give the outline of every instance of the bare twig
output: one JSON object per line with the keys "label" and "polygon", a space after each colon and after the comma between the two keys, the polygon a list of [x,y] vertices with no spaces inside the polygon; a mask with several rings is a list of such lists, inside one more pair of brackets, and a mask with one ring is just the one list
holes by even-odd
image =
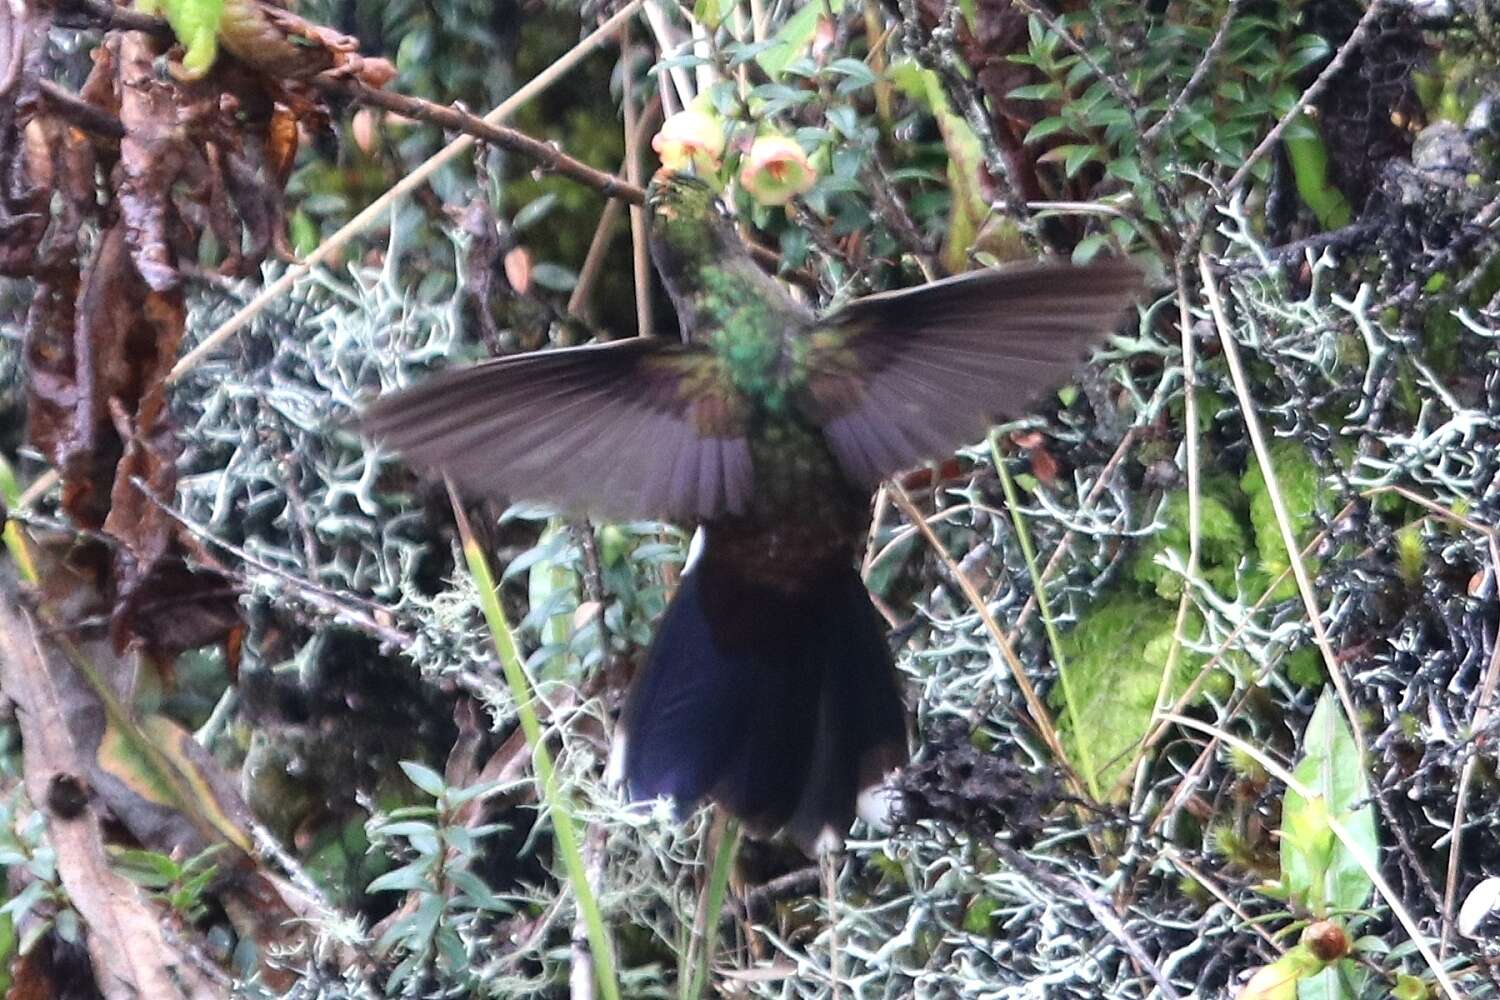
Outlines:
{"label": "bare twig", "polygon": [[[1185,643],[1184,631],[1192,598],[1192,582],[1198,578],[1201,542],[1201,485],[1198,449],[1198,429],[1196,355],[1193,337],[1193,324],[1188,301],[1188,286],[1185,266],[1178,265],[1175,276],[1179,311],[1179,334],[1183,371],[1184,425],[1189,545],[1188,557],[1174,625],[1172,641],[1163,670],[1152,712],[1152,725],[1159,718],[1170,695],[1172,684]],[[1138,804],[1146,789],[1146,749],[1143,745],[1131,765],[1137,777],[1132,801]]]}
{"label": "bare twig", "polygon": [[83,130],[101,137],[117,141],[124,137],[124,126],[117,117],[82,99],[49,80],[39,80],[37,88],[52,113]]}
{"label": "bare twig", "polygon": [[539,140],[523,132],[471,114],[458,108],[369,86],[362,82],[322,77],[314,81],[322,90],[410,118],[426,121],[525,156],[552,172],[583,184],[610,198],[622,198],[633,205],[644,202],[644,189],[636,182],[628,181],[593,167],[565,153],[554,143]]}
{"label": "bare twig", "polygon": [[947,569],[951,578],[960,588],[1000,651],[1022,696],[1033,724],[1074,794],[1081,799],[1087,799],[1087,790],[1071,766],[1058,737],[1054,722],[1031,682],[1012,645],[991,612],[983,596],[955,561],[903,487],[892,479],[888,485],[892,499],[918,528],[930,547]]}
{"label": "bare twig", "polygon": [[241,547],[219,537],[173,508],[154,495],[143,480],[134,476],[131,481],[150,502],[196,537],[233,555],[247,565],[275,577],[285,583],[301,597],[333,618],[362,630],[399,650],[411,649],[416,638],[378,620],[376,613],[391,614],[388,609],[369,601],[363,601],[372,609],[368,611],[351,605],[346,597],[258,558]]}
{"label": "bare twig", "polygon": [[[630,211],[630,221],[637,329],[637,336],[653,335],[652,273],[647,241],[646,213],[642,205],[633,202]],[[631,37],[628,24],[621,32],[623,92],[622,96],[624,127],[626,177],[633,185],[640,186],[642,175],[641,136],[637,123],[640,113],[636,107]]]}

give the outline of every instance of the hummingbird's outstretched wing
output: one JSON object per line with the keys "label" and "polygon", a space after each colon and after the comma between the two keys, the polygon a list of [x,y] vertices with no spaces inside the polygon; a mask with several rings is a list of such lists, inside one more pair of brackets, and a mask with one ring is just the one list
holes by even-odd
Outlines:
{"label": "hummingbird's outstretched wing", "polygon": [[752,491],[751,461],[741,413],[732,399],[717,391],[716,362],[708,349],[671,341],[642,338],[500,358],[440,374],[410,389],[376,400],[361,418],[364,433],[397,449],[415,466],[445,473],[462,487],[480,493],[554,504],[566,511],[616,519],[661,518],[691,521],[744,511]]}
{"label": "hummingbird's outstretched wing", "polygon": [[1140,270],[1126,260],[1108,260],[1081,266],[1045,262],[969,273],[914,288],[864,297],[818,321],[808,338],[805,412],[822,427],[829,446],[850,480],[871,488],[890,475],[979,440],[994,421],[1018,415],[1042,393],[1061,384],[1080,363],[1088,346],[1107,334],[1142,287]]}

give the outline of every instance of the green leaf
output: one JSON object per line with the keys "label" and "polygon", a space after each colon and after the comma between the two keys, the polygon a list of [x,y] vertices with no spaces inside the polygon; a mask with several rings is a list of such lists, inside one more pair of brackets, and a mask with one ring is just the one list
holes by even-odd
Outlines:
{"label": "green leaf", "polygon": [[1358,1000],[1362,993],[1352,980],[1357,973],[1355,964],[1347,959],[1338,962],[1313,975],[1299,980],[1297,984],[1297,1000]]}
{"label": "green leaf", "polygon": [[1404,973],[1398,973],[1396,977],[1396,983],[1392,993],[1393,1000],[1427,1000],[1430,994],[1425,983],[1420,978]]}
{"label": "green leaf", "polygon": [[534,199],[517,211],[512,222],[512,229],[517,232],[523,231],[546,217],[556,204],[559,196],[556,192],[547,192]]}
{"label": "green leaf", "polygon": [[1289,128],[1283,139],[1299,196],[1312,211],[1325,231],[1349,224],[1353,210],[1339,189],[1330,183],[1327,150],[1313,123],[1304,112],[1293,124],[1303,125],[1306,131],[1299,130],[1294,137]]}
{"label": "green leaf", "polygon": [[446,789],[446,783],[441,774],[426,765],[413,761],[400,761],[399,765],[410,781],[424,792],[435,798],[440,797]]}
{"label": "green leaf", "polygon": [[577,274],[569,269],[554,263],[543,262],[535,264],[532,269],[531,279],[537,284],[543,287],[556,292],[570,292],[577,283]]}
{"label": "green leaf", "polygon": [[1106,234],[1098,233],[1093,233],[1084,237],[1074,248],[1071,259],[1074,264],[1081,266],[1086,264],[1097,256],[1100,252],[1109,246],[1109,238]]}
{"label": "green leaf", "polygon": [[1067,177],[1071,178],[1088,162],[1101,159],[1103,151],[1097,145],[1078,145],[1071,149],[1065,160],[1065,173]]}
{"label": "green leaf", "polygon": [[1049,136],[1057,133],[1067,128],[1068,124],[1064,117],[1052,116],[1040,120],[1028,131],[1023,141],[1027,144],[1031,144]]}
{"label": "green leaf", "polygon": [[1118,159],[1111,160],[1106,167],[1106,173],[1133,186],[1144,183],[1144,177],[1138,160],[1132,157],[1123,157]]}
{"label": "green leaf", "polygon": [[1288,77],[1295,75],[1303,69],[1328,57],[1332,50],[1327,41],[1319,35],[1305,34],[1298,38],[1291,51],[1279,71]]}
{"label": "green leaf", "polygon": [[1060,85],[1050,82],[1046,83],[1033,84],[1016,87],[1007,94],[1008,98],[1018,100],[1053,100],[1062,96],[1062,91]]}
{"label": "green leaf", "polygon": [[379,834],[388,837],[435,837],[437,832],[435,825],[427,822],[411,820],[380,824],[378,830]]}
{"label": "green leaf", "polygon": [[1336,817],[1352,836],[1360,852],[1371,862],[1378,862],[1379,842],[1365,767],[1332,688],[1325,688],[1303,737],[1303,758],[1292,773],[1315,797],[1307,800],[1289,788],[1284,799],[1281,856],[1283,883],[1316,915],[1360,909],[1368,899],[1374,886],[1353,853],[1334,834],[1327,821],[1330,815]]}
{"label": "green leaf", "polygon": [[462,868],[451,868],[447,873],[448,880],[466,895],[475,908],[493,911],[506,911],[511,908],[499,897],[473,872]]}
{"label": "green leaf", "polygon": [[827,72],[843,76],[847,78],[838,86],[838,93],[845,94],[876,83],[877,77],[868,65],[858,59],[846,57],[834,61],[827,68]]}
{"label": "green leaf", "polygon": [[405,892],[432,889],[428,871],[428,861],[425,859],[388,872],[372,881],[368,886],[366,891],[371,894],[389,891]]}
{"label": "green leaf", "polygon": [[711,31],[717,30],[722,20],[722,13],[720,0],[696,0],[693,7],[693,14],[696,19]]}
{"label": "green leaf", "polygon": [[[550,612],[538,624],[539,638],[542,645],[562,650],[573,636],[573,615],[579,605],[580,595],[578,575],[559,557],[566,551],[571,540],[571,533],[561,519],[554,519],[538,541],[536,548],[545,550],[549,554],[531,566],[528,576],[528,606],[535,611],[542,610]],[[567,657],[558,652],[546,658],[536,673],[547,678],[557,678],[566,667]]]}
{"label": "green leaf", "polygon": [[[792,61],[802,56],[807,51],[824,10],[823,3],[808,3],[788,18],[772,39],[773,44],[757,56],[757,62],[772,80],[779,79]],[[830,0],[828,7],[835,15],[843,9],[844,0]]]}

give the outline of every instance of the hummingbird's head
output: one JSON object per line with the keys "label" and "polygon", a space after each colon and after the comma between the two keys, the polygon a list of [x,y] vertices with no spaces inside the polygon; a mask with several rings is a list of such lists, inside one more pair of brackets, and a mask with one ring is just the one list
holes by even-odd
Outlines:
{"label": "hummingbird's head", "polygon": [[662,216],[669,220],[679,215],[706,216],[717,212],[715,195],[708,182],[692,173],[662,166],[652,177],[647,187],[645,203],[653,217]]}
{"label": "hummingbird's head", "polygon": [[648,214],[648,231],[654,256],[664,275],[679,273],[695,264],[721,260],[725,255],[745,252],[729,220],[720,207],[715,192],[707,181],[692,174],[664,167],[655,173],[647,187],[645,203]]}

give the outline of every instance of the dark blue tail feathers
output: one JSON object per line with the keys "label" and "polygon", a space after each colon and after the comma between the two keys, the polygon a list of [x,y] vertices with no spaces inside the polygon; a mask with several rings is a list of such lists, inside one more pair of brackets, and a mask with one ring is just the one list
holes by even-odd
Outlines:
{"label": "dark blue tail feathers", "polygon": [[709,554],[683,580],[662,620],[646,662],[630,693],[623,718],[625,780],[632,800],[671,796],[684,811],[708,796],[763,836],[782,829],[809,854],[829,837],[840,840],[855,816],[858,796],[906,759],[905,715],[893,662],[869,597],[853,566],[838,565],[795,593],[744,581]]}

